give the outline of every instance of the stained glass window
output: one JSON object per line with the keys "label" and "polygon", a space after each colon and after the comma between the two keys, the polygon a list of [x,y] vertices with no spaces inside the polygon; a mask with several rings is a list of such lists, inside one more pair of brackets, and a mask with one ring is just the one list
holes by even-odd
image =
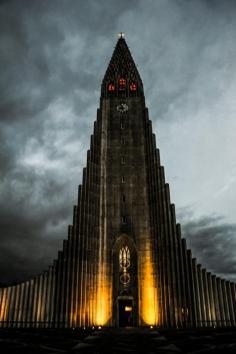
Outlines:
{"label": "stained glass window", "polygon": [[120,266],[123,270],[128,268],[130,265],[130,251],[128,247],[129,246],[124,246],[120,249],[119,258]]}
{"label": "stained glass window", "polygon": [[127,245],[126,246],[122,246],[119,253],[119,261],[121,272],[120,278],[120,282],[125,286],[130,283],[130,275],[127,270],[130,266],[130,251]]}

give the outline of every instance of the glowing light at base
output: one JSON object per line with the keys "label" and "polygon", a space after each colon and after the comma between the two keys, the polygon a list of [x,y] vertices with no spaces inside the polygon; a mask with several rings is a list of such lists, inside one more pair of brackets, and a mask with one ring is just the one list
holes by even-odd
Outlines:
{"label": "glowing light at base", "polygon": [[96,323],[94,324],[101,326],[101,325],[103,326],[108,322],[109,316],[108,312],[109,312],[108,304],[109,298],[108,300],[108,295],[105,289],[101,288],[98,291],[97,299],[96,314]]}
{"label": "glowing light at base", "polygon": [[0,321],[4,321],[5,317],[4,317],[6,306],[6,289],[4,289],[2,295],[2,299],[0,309]]}
{"label": "glowing light at base", "polygon": [[99,285],[97,295],[97,299],[95,313],[95,324],[99,326],[104,326],[108,321],[111,315],[110,296],[110,292],[108,287],[104,284],[101,283],[105,282],[105,279],[101,279],[101,274],[99,277]]}
{"label": "glowing light at base", "polygon": [[151,257],[151,252],[146,250],[146,254],[142,263],[143,265],[141,281],[141,316],[144,323],[148,325],[158,325],[158,316],[157,295],[157,289],[155,286],[156,281],[155,280],[153,269],[153,265]]}

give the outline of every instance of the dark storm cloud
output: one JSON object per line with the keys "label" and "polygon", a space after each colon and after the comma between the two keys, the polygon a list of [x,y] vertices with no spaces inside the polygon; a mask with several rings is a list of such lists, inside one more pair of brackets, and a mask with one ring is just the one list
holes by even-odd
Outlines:
{"label": "dark storm cloud", "polygon": [[66,237],[67,224],[71,222],[72,214],[72,206],[76,201],[76,185],[81,181],[81,171],[84,164],[93,122],[96,117],[96,109],[99,96],[99,85],[107,63],[106,49],[110,48],[109,36],[114,37],[113,30],[118,18],[133,5],[134,1],[114,3],[102,1],[63,1],[8,1],[0,3],[0,66],[1,70],[0,83],[1,98],[0,103],[0,158],[1,168],[0,205],[1,215],[0,219],[1,281],[23,279],[45,268],[57,254],[57,250],[61,248],[62,239]]}
{"label": "dark storm cloud", "polygon": [[225,223],[223,219],[219,217],[206,217],[195,220],[193,220],[187,223],[182,223],[183,236],[187,239],[188,248],[192,249],[193,256],[196,257],[199,263],[208,270],[226,279],[236,281],[236,256],[235,252],[236,246],[236,224],[231,224]]}
{"label": "dark storm cloud", "polygon": [[[1,240],[0,277],[1,281],[22,279],[33,274],[37,271],[44,269],[52,260],[57,254],[57,250],[61,248],[61,240],[66,236],[66,232],[69,215],[72,211],[71,205],[64,200],[66,197],[65,186],[58,183],[56,179],[51,176],[41,177],[39,182],[39,177],[29,170],[20,169],[9,175],[10,181],[5,184],[5,191],[1,193],[2,198],[0,202],[1,218],[0,222],[1,236]],[[3,185],[6,182],[2,181]]]}
{"label": "dark storm cloud", "polygon": [[[192,172],[199,185],[204,186],[198,173],[192,161],[197,162],[196,152],[190,145],[196,138],[189,130],[182,128],[185,121],[194,122],[200,119],[193,114],[205,112],[213,101],[222,102],[217,95],[233,85],[234,60],[236,51],[231,35],[235,33],[235,1],[182,1],[178,0],[142,1],[87,0],[83,1],[57,0],[23,1],[0,1],[0,183],[0,263],[1,268],[0,281],[22,279],[42,270],[52,261],[66,236],[67,225],[72,220],[72,205],[77,203],[77,186],[81,181],[82,168],[85,164],[86,155],[99,101],[100,85],[116,41],[115,34],[121,30],[127,32],[127,40],[142,76],[154,123],[159,122],[161,149],[165,161],[169,162],[166,171],[175,176],[178,167],[187,175],[184,185],[185,194],[181,190],[181,196],[174,199],[182,206],[190,203],[187,195],[201,192],[188,182]],[[216,228],[214,236],[207,238],[207,227],[186,224],[185,228],[191,243],[198,229],[200,233],[193,246],[197,254],[201,249],[199,240],[204,240],[209,250],[211,240],[220,243],[224,231]],[[228,237],[233,236],[233,228],[227,233],[232,224],[223,223]],[[212,130],[206,119],[204,128],[208,139]],[[229,175],[218,189],[223,191],[228,185]],[[227,269],[227,263],[219,272],[230,274],[233,267]],[[174,148],[178,137],[184,146]],[[234,258],[229,249],[228,266]],[[211,258],[210,268],[214,270],[214,263],[217,259]],[[223,210],[233,203],[221,203]],[[217,124],[218,107],[213,113]],[[180,135],[181,129],[186,133],[187,139]],[[203,140],[195,142],[197,146],[203,146]],[[201,160],[201,166],[206,167],[209,163]],[[231,95],[224,103],[228,108]],[[180,166],[184,160],[188,161],[187,166]],[[184,155],[185,150],[190,151],[189,156]],[[209,215],[209,208],[205,208],[205,214]],[[177,177],[175,182],[181,181],[181,177]],[[215,174],[220,175],[214,167]],[[198,152],[197,157],[204,155]],[[226,80],[222,81],[223,73]],[[228,131],[234,130],[229,126]],[[195,126],[191,130],[197,131]],[[201,137],[203,132],[199,129]]]}

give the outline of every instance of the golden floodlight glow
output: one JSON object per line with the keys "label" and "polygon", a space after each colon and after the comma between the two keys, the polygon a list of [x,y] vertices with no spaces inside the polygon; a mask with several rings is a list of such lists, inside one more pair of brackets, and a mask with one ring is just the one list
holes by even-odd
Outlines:
{"label": "golden floodlight glow", "polygon": [[96,325],[104,325],[106,322],[106,311],[107,313],[106,304],[106,298],[104,290],[105,289],[99,288],[97,300],[96,318]]}
{"label": "golden floodlight glow", "polygon": [[2,298],[0,310],[0,321],[4,321],[4,316],[6,304],[6,289],[4,289],[2,294]]}
{"label": "golden floodlight glow", "polygon": [[108,282],[104,273],[104,272],[100,273],[99,272],[98,281],[97,299],[96,304],[96,311],[95,324],[99,326],[103,326],[108,323],[108,321],[111,315],[111,300]]}
{"label": "golden floodlight glow", "polygon": [[141,307],[141,312],[143,321],[148,325],[156,325],[158,321],[157,297],[157,290],[155,286],[154,285],[155,283],[153,269],[153,265],[151,259],[151,253],[150,251],[146,251],[146,253],[143,265],[143,272],[142,276],[141,293],[142,298]]}

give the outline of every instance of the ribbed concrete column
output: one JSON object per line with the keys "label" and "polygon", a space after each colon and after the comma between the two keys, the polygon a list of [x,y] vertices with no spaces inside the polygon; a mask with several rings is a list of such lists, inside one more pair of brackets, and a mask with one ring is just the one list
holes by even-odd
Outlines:
{"label": "ribbed concrete column", "polygon": [[25,285],[26,284],[22,283],[20,285],[20,291],[19,306],[18,317],[17,322],[18,322],[17,326],[20,327],[22,326],[22,308],[24,296]]}
{"label": "ribbed concrete column", "polygon": [[[165,243],[164,236],[163,223],[159,223],[158,231],[159,245],[158,249],[157,250],[159,258],[159,269],[160,277],[159,275],[160,285],[159,303],[160,311],[160,325],[165,326],[167,325],[167,300],[165,294],[166,294],[167,282],[167,278],[164,270],[166,269],[166,257],[165,252],[160,251],[165,248]],[[159,198],[157,198],[158,208],[158,217],[161,221],[162,219],[162,212],[163,214],[161,199],[162,201],[161,194],[162,187],[161,178],[161,173],[160,166],[157,170],[157,180],[158,192]]]}
{"label": "ribbed concrete column", "polygon": [[196,323],[197,327],[201,327],[202,326],[202,322],[201,305],[201,300],[199,288],[199,278],[198,274],[197,263],[196,258],[193,258],[192,261],[193,285],[194,287],[195,295],[196,313]]}
{"label": "ribbed concrete column", "polygon": [[14,320],[13,327],[17,327],[18,316],[19,304],[20,290],[20,286],[19,283],[16,287],[16,299],[14,313]]}
{"label": "ribbed concrete column", "polygon": [[182,310],[184,306],[184,299],[182,298],[181,287],[180,264],[180,244],[178,239],[179,235],[177,235],[176,225],[176,221],[175,208],[174,204],[171,204],[171,216],[172,222],[173,244],[173,260],[175,271],[175,278],[176,296],[176,324],[178,328],[183,326],[182,317]]}
{"label": "ribbed concrete column", "polygon": [[49,328],[50,328],[50,314],[51,298],[52,286],[51,288],[52,278],[52,266],[49,266],[47,273],[47,285],[46,283],[47,290],[46,295],[45,312],[45,317],[46,327]]}
{"label": "ribbed concrete column", "polygon": [[195,314],[193,302],[194,298],[192,298],[191,288],[192,282],[191,284],[190,272],[190,268],[188,260],[188,255],[186,245],[186,240],[182,238],[182,251],[184,267],[184,273],[186,280],[186,301],[187,305],[185,318],[186,317],[187,319],[186,324],[189,328],[196,324],[195,323]]}
{"label": "ribbed concrete column", "polygon": [[25,290],[23,302],[22,307],[22,323],[23,327],[27,327],[27,315],[29,308],[28,310],[29,300],[29,281],[26,281],[25,284]]}
{"label": "ribbed concrete column", "polygon": [[72,225],[69,225],[68,230],[68,238],[67,253],[68,257],[67,264],[67,272],[66,281],[67,279],[66,286],[66,293],[65,297],[66,301],[65,308],[65,319],[66,327],[72,327],[72,318],[71,314],[72,298],[72,293],[73,289],[71,285],[72,283],[72,278],[73,276],[71,268],[72,268]]}
{"label": "ribbed concrete column", "polygon": [[6,290],[6,298],[5,302],[4,317],[4,327],[8,327],[8,320],[9,306],[11,294],[11,287],[8,287]]}
{"label": "ribbed concrete column", "polygon": [[50,323],[50,327],[54,328],[55,326],[55,300],[56,294],[55,296],[56,290],[56,280],[57,266],[57,262],[58,261],[54,260],[52,268],[52,273],[51,290],[51,299],[49,313]]}
{"label": "ribbed concrete column", "polygon": [[2,326],[2,318],[3,304],[3,297],[4,289],[2,288],[0,288],[0,329]]}
{"label": "ribbed concrete column", "polygon": [[41,318],[42,299],[42,292],[43,280],[43,276],[41,273],[39,276],[39,284],[38,293],[37,310],[37,327],[42,327]]}
{"label": "ribbed concrete column", "polygon": [[160,194],[161,192],[160,199],[161,204],[160,207],[160,216],[162,221],[161,224],[161,236],[162,250],[163,250],[162,254],[162,258],[163,266],[162,270],[163,278],[162,276],[163,296],[164,303],[163,310],[163,326],[171,326],[171,318],[170,307],[171,309],[170,297],[171,297],[169,284],[170,274],[170,262],[168,248],[169,250],[168,237],[167,225],[166,214],[166,205],[164,191],[165,180],[164,175],[164,170],[162,165],[159,169],[160,175],[159,174],[160,186]]}
{"label": "ribbed concrete column", "polygon": [[206,320],[206,309],[205,292],[205,288],[204,286],[202,273],[203,271],[202,267],[199,263],[197,266],[198,279],[199,291],[199,299],[201,311],[201,322],[203,327],[205,327],[207,325]]}
{"label": "ribbed concrete column", "polygon": [[[81,286],[82,258],[81,247],[80,226],[76,230],[74,226],[71,229],[72,241],[71,265],[71,269],[70,271],[72,275],[71,280],[71,312],[72,326],[77,326],[81,327],[81,320],[80,316],[81,312],[81,303],[82,299]],[[78,211],[78,219],[80,216],[82,212]],[[76,234],[76,239],[75,237]]]}
{"label": "ribbed concrete column", "polygon": [[62,251],[59,251],[58,254],[58,260],[56,274],[56,287],[55,292],[55,307],[54,311],[55,315],[55,327],[58,328],[60,327],[60,313],[61,295],[61,290],[62,286],[61,282],[62,272]]}
{"label": "ribbed concrete column", "polygon": [[0,322],[1,320],[0,325],[2,327],[4,327],[4,318],[5,304],[6,292],[6,288],[4,288],[0,289],[1,298],[0,301],[0,306],[1,304],[0,311]]}
{"label": "ribbed concrete column", "polygon": [[226,283],[226,289],[228,302],[230,318],[230,322],[231,326],[235,326],[236,325],[235,320],[235,314],[233,305],[231,289],[230,283],[228,280]]}
{"label": "ribbed concrete column", "polygon": [[29,285],[29,294],[28,307],[26,320],[27,322],[27,327],[32,327],[33,323],[32,325],[33,317],[32,319],[33,307],[33,302],[34,286],[34,281],[35,280],[31,279]]}
{"label": "ribbed concrete column", "polygon": [[67,256],[66,265],[65,275],[64,294],[64,324],[65,328],[68,328],[69,326],[69,307],[68,305],[70,301],[69,285],[70,279],[70,260],[71,262],[70,255],[70,244],[69,233],[68,235],[68,240],[66,248],[66,258]]}
{"label": "ribbed concrete column", "polygon": [[232,302],[234,310],[235,318],[236,321],[236,284],[231,282],[230,284],[231,292]]}
{"label": "ribbed concrete column", "polygon": [[181,297],[180,280],[180,270],[179,249],[179,244],[177,240],[176,228],[176,224],[175,205],[173,204],[170,205],[171,216],[172,238],[172,252],[173,258],[172,262],[173,272],[173,285],[175,293],[176,298],[175,305],[175,316],[176,326],[178,327],[182,327],[182,301]]}
{"label": "ribbed concrete column", "polygon": [[208,287],[209,295],[209,305],[211,317],[211,325],[214,327],[216,327],[217,323],[216,313],[216,309],[215,300],[213,292],[212,278],[212,274],[209,272],[207,272]]}
{"label": "ribbed concrete column", "polygon": [[34,278],[34,285],[33,302],[33,311],[32,316],[33,326],[36,327],[37,327],[37,304],[38,300],[39,284],[39,278],[38,276]]}
{"label": "ribbed concrete column", "polygon": [[177,301],[177,294],[176,273],[176,269],[174,261],[175,260],[174,247],[173,232],[171,216],[170,211],[170,197],[169,186],[166,182],[165,186],[165,190],[166,210],[167,226],[168,248],[169,270],[169,291],[170,297],[169,301],[171,312],[171,324],[172,326],[176,326],[178,322]]}
{"label": "ribbed concrete column", "polygon": [[217,284],[216,276],[214,275],[212,275],[212,284],[214,299],[215,306],[215,310],[217,326],[222,327],[222,321],[219,302],[219,297],[218,293]]}
{"label": "ribbed concrete column", "polygon": [[47,285],[47,281],[48,273],[46,270],[42,275],[42,300],[41,311],[40,318],[41,316],[42,327],[45,328],[47,327],[46,319],[46,315],[47,293],[48,288]]}
{"label": "ribbed concrete column", "polygon": [[206,326],[208,326],[208,327],[212,325],[211,309],[210,304],[209,291],[209,287],[207,274],[206,269],[202,269],[202,273],[203,289],[204,293],[205,307],[205,318]]}
{"label": "ribbed concrete column", "polygon": [[222,291],[222,285],[221,280],[220,278],[216,278],[217,288],[219,302],[219,306],[221,321],[223,327],[227,326],[226,325],[226,321],[224,307],[224,301]]}
{"label": "ribbed concrete column", "polygon": [[68,241],[63,239],[62,263],[62,269],[60,283],[61,281],[61,286],[60,290],[61,294],[59,302],[59,326],[60,328],[64,328],[65,326],[65,306],[66,298],[65,300],[66,292],[66,288],[67,278],[66,280],[67,272],[67,266],[68,254],[67,250],[68,246]]}
{"label": "ribbed concrete column", "polygon": [[[12,293],[10,303],[9,313],[8,318],[9,322],[8,326],[11,327],[13,327],[14,313],[15,304],[16,294],[16,288],[14,285],[12,288]],[[0,301],[0,310],[1,308],[1,299]]]}
{"label": "ribbed concrete column", "polygon": [[187,255],[188,267],[189,275],[190,293],[191,300],[190,304],[191,304],[190,310],[192,314],[193,324],[193,326],[197,326],[198,324],[197,310],[196,301],[196,296],[194,282],[193,270],[192,259],[192,255],[191,250],[187,250]]}
{"label": "ribbed concrete column", "polygon": [[186,291],[186,287],[187,281],[184,266],[184,262],[182,245],[180,224],[177,224],[176,227],[177,240],[179,253],[179,262],[180,282],[180,298],[182,303],[181,304],[181,319],[182,327],[186,327],[186,324],[188,319],[187,310]]}
{"label": "ribbed concrete column", "polygon": [[230,326],[231,324],[229,310],[228,299],[226,289],[226,283],[224,279],[221,280],[222,296],[222,300],[224,307],[225,318],[225,322],[226,326]]}

